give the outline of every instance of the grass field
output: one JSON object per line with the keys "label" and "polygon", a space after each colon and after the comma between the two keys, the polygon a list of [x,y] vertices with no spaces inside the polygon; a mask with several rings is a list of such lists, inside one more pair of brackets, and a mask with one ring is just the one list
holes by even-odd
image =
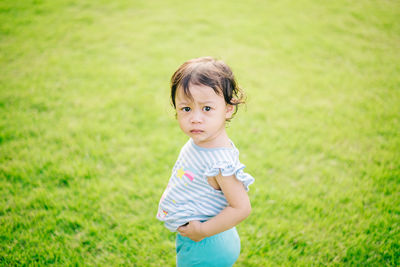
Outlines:
{"label": "grass field", "polygon": [[400,1],[378,1],[256,1],[79,1],[3,0],[0,6],[0,265],[171,266],[175,265],[174,236],[155,218],[157,206],[180,148],[187,139],[180,131],[169,102],[169,78],[179,65],[190,58],[208,55],[223,59],[233,68],[239,83],[247,93],[247,105],[241,108],[228,127],[230,137],[240,149],[241,160],[256,179],[249,192],[253,208],[251,216],[238,227],[242,242],[242,251],[236,266],[400,266]]}

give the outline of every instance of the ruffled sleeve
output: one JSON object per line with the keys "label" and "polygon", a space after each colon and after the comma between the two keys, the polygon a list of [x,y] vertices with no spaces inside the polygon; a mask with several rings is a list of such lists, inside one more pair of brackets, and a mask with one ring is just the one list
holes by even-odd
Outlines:
{"label": "ruffled sleeve", "polygon": [[233,175],[241,182],[242,182],[247,192],[249,189],[249,185],[253,183],[254,182],[254,178],[249,174],[244,172],[245,165],[244,165],[238,161],[236,163],[227,161],[221,161],[214,164],[206,171],[205,176],[210,177],[217,176],[220,172],[222,176],[229,176]]}

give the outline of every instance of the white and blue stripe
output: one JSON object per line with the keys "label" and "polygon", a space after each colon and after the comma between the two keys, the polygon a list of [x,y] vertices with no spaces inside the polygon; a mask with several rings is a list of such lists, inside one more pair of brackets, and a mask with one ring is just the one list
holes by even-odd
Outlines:
{"label": "white and blue stripe", "polygon": [[221,172],[222,176],[227,176],[234,175],[238,180],[242,182],[247,192],[248,186],[254,182],[254,178],[250,175],[243,172],[245,166],[239,162],[239,152],[232,142],[232,148],[204,148],[197,146],[191,138],[183,147],[175,164],[167,187],[160,201],[157,215],[157,219],[163,221],[168,229],[175,232],[178,227],[192,220],[196,220],[205,221],[219,214],[228,204],[226,199],[222,191],[214,189],[208,182],[207,178],[215,176]]}

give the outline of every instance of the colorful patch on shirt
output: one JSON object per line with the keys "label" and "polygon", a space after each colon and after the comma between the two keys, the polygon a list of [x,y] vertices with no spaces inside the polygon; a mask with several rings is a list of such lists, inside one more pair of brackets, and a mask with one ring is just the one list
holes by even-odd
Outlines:
{"label": "colorful patch on shirt", "polygon": [[194,179],[194,174],[192,172],[188,171],[186,171],[184,175],[188,177],[190,181],[193,181]]}
{"label": "colorful patch on shirt", "polygon": [[163,212],[158,211],[157,217],[158,216],[160,218],[165,218],[168,214],[168,212],[162,209],[160,210]]}
{"label": "colorful patch on shirt", "polygon": [[182,178],[185,173],[186,172],[182,169],[184,168],[181,168],[177,170],[177,177],[181,179],[182,179]]}
{"label": "colorful patch on shirt", "polygon": [[179,168],[181,169],[178,169],[176,173],[177,177],[181,179],[182,179],[184,175],[185,176],[192,182],[193,182],[193,181],[195,177],[195,176],[192,171],[187,170],[186,172],[183,168]]}

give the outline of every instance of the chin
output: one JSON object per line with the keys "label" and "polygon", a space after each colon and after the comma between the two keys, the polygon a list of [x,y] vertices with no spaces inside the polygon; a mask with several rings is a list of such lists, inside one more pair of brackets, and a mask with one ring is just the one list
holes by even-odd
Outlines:
{"label": "chin", "polygon": [[191,137],[196,144],[201,145],[205,143],[207,143],[207,141],[202,138]]}

